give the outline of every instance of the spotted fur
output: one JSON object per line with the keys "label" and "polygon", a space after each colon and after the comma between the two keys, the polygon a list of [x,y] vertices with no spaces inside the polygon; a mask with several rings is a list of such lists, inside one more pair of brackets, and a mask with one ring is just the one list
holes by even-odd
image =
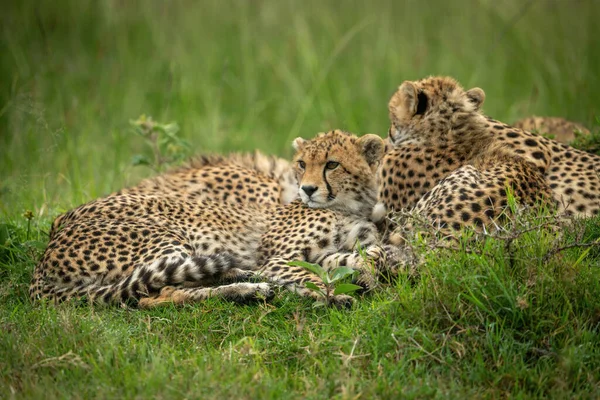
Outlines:
{"label": "spotted fur", "polygon": [[228,201],[240,204],[254,203],[261,205],[268,205],[287,204],[296,199],[297,195],[297,184],[295,174],[289,161],[278,157],[265,155],[258,151],[252,153],[233,153],[226,156],[216,155],[204,155],[194,158],[184,166],[157,177],[146,179],[134,187],[123,190],[121,193],[147,193],[154,194],[165,193],[187,201],[195,202],[204,200],[223,201]]}
{"label": "spotted fur", "polygon": [[405,81],[389,102],[391,125],[388,138],[394,147],[384,158],[380,174],[380,199],[387,209],[416,209],[441,227],[459,227],[465,225],[486,225],[505,211],[507,202],[507,187],[511,188],[520,202],[526,204],[537,204],[545,199],[556,202],[560,210],[568,214],[585,216],[598,214],[600,210],[600,157],[580,151],[558,142],[499,122],[482,114],[481,109],[485,96],[483,90],[476,88],[466,91],[453,79],[444,77],[431,77],[415,82]]}
{"label": "spotted fur", "polygon": [[[195,203],[205,201],[230,202],[240,205],[251,204],[266,206],[288,204],[297,198],[297,184],[295,172],[290,162],[284,159],[263,154],[256,150],[254,153],[233,153],[226,156],[216,155],[204,155],[194,158],[184,166],[157,176],[143,180],[138,185],[118,191],[115,195],[129,195],[136,194],[173,197],[179,200]],[[88,209],[81,209],[76,213],[70,212],[58,217],[52,225],[50,236],[62,225],[67,223],[74,217],[79,218],[82,213],[86,213]]]}

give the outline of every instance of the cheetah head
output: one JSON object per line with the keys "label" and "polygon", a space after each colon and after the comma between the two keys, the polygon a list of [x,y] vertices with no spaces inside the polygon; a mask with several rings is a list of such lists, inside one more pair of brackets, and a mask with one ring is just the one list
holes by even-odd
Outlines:
{"label": "cheetah head", "polygon": [[375,204],[377,193],[376,172],[384,153],[384,142],[378,135],[368,134],[360,137],[338,130],[322,133],[310,140],[297,138],[292,142],[296,152],[294,159],[294,163],[299,184],[299,193],[301,200],[311,208],[326,208],[347,213],[363,215],[369,215]]}
{"label": "cheetah head", "polygon": [[404,81],[388,103],[391,125],[389,132],[389,139],[395,145],[405,142],[416,144],[423,144],[443,142],[448,140],[448,135],[454,130],[464,128],[472,117],[478,114],[485,99],[485,92],[479,88],[475,88],[465,91],[454,79],[447,77],[431,77],[417,81]]}

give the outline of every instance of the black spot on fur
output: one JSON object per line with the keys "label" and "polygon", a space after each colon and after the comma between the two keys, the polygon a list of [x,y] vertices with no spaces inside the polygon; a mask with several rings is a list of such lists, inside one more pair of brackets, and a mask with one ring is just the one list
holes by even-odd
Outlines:
{"label": "black spot on fur", "polygon": [[533,139],[530,138],[525,140],[525,143],[527,146],[534,147],[538,145],[537,141],[536,141]]}

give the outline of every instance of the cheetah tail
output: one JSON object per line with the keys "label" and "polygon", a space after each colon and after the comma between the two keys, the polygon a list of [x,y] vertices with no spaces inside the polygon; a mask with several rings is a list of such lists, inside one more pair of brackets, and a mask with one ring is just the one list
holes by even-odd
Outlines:
{"label": "cheetah tail", "polygon": [[165,257],[150,264],[135,268],[131,274],[111,283],[105,283],[104,274],[80,279],[69,279],[67,283],[63,278],[62,282],[48,280],[39,270],[48,265],[38,264],[30,289],[30,296],[32,300],[48,299],[57,303],[73,299],[86,299],[90,302],[97,303],[132,303],[137,304],[140,298],[149,296],[158,292],[165,286],[180,286],[188,282],[200,286],[207,281],[211,281],[230,272],[235,266],[235,261],[229,253],[221,253],[217,255],[170,258]]}

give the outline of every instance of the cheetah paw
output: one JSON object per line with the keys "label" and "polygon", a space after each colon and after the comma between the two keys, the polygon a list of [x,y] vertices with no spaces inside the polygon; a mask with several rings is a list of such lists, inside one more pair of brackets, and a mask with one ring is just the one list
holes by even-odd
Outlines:
{"label": "cheetah paw", "polygon": [[269,283],[261,282],[263,283],[259,283],[255,284],[256,288],[255,297],[259,299],[270,299],[274,297],[274,291],[272,287]]}
{"label": "cheetah paw", "polygon": [[239,289],[238,296],[236,296],[235,300],[242,303],[251,301],[260,300],[268,300],[274,297],[274,292],[272,286],[268,283],[263,282],[261,283],[242,283],[236,284],[236,288]]}
{"label": "cheetah paw", "polygon": [[384,267],[381,271],[382,273],[386,273],[392,276],[397,276],[402,273],[407,273],[411,276],[416,276],[417,274],[418,266],[423,262],[415,254],[412,248],[405,246],[386,245],[384,247],[386,254],[386,262]]}
{"label": "cheetah paw", "polygon": [[373,290],[377,284],[377,280],[375,275],[369,270],[362,270],[357,277],[353,279],[353,283],[360,286],[364,289],[361,292]]}
{"label": "cheetah paw", "polygon": [[350,309],[355,300],[354,299],[354,298],[348,295],[334,295],[336,296],[332,296],[329,300],[330,303],[338,308],[343,309]]}

